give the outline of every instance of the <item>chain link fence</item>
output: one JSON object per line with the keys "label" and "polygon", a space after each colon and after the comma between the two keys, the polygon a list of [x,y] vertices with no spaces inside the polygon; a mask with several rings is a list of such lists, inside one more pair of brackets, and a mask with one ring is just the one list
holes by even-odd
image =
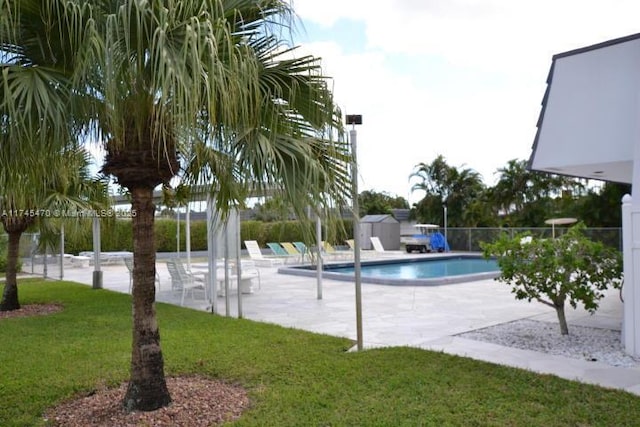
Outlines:
{"label": "chain link fence", "polygon": [[[22,272],[36,275],[40,275],[44,277],[61,278],[64,270],[65,266],[69,267],[70,255],[63,255],[61,249],[62,242],[60,238],[50,243],[45,250],[40,243],[40,233],[25,233],[21,236],[19,248],[19,259],[20,267]],[[8,236],[5,234],[0,234],[0,247],[3,252],[3,257],[6,257],[6,253],[8,242]]]}
{"label": "chain link fence", "polygon": [[[508,233],[512,237],[521,233],[529,233],[535,238],[551,238],[553,231],[551,227],[540,227],[536,228],[447,228],[447,239],[451,250],[460,251],[478,252],[482,251],[481,247],[481,243],[486,242],[491,242],[497,239],[501,233]],[[592,240],[600,242],[608,246],[616,248],[622,252],[622,228],[587,228],[585,231],[586,236]],[[555,227],[555,235],[559,236],[566,232],[567,228],[561,227]]]}
{"label": "chain link fence", "polygon": [[[46,251],[40,243],[40,235],[36,233],[26,233],[21,236],[19,256],[23,272],[53,278],[62,278],[65,268],[75,267],[69,254],[63,254],[61,248],[63,244],[60,238],[52,240],[47,247]],[[447,228],[447,239],[451,250],[466,252],[482,252],[481,243],[494,241],[502,233],[508,233],[512,237],[520,233],[529,233],[536,238],[552,238],[552,227],[540,227],[536,228]],[[587,228],[584,233],[592,240],[601,242],[606,245],[622,251],[622,228]],[[0,249],[6,253],[7,234],[0,234]],[[555,227],[555,236],[561,235],[568,229],[565,227]]]}

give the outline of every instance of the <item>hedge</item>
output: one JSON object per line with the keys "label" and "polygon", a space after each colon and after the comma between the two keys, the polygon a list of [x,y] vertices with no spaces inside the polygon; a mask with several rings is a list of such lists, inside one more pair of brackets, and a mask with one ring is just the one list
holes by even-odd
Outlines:
{"label": "hedge", "polygon": [[[305,241],[303,229],[301,222],[297,221],[267,222],[257,221],[243,221],[241,225],[241,240],[256,240],[261,247],[266,247],[266,242]],[[101,229],[101,245],[102,251],[133,251],[131,220],[115,220],[104,224]],[[155,229],[156,251],[161,252],[175,252],[177,248],[177,231],[176,220],[172,219],[157,218],[155,222]],[[84,251],[92,251],[92,231],[91,222],[87,221],[80,226],[81,230],[72,236],[66,236],[65,245],[65,252],[75,254]],[[191,222],[191,249],[195,251],[207,249],[206,220],[199,220]],[[344,241],[352,237],[352,220],[343,220],[327,240],[334,244],[343,245]],[[180,220],[180,251],[186,250],[186,223]],[[309,223],[307,227],[312,230],[314,225]]]}

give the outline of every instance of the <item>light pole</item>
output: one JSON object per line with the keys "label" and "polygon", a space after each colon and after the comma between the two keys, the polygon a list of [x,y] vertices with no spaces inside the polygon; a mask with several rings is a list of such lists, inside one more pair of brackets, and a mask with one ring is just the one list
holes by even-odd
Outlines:
{"label": "light pole", "polygon": [[355,216],[353,224],[354,240],[354,263],[355,285],[356,313],[357,345],[357,351],[363,350],[362,312],[361,279],[360,250],[360,233],[359,214],[358,191],[357,154],[357,132],[354,126],[362,124],[362,115],[346,115],[346,121],[348,125],[353,125],[349,133],[350,137],[352,156],[351,172],[352,186],[352,195],[353,211]]}
{"label": "light pole", "polygon": [[447,235],[447,206],[446,201],[444,204],[443,202],[444,218],[444,223],[443,221],[444,227],[444,233],[445,243],[448,244]]}

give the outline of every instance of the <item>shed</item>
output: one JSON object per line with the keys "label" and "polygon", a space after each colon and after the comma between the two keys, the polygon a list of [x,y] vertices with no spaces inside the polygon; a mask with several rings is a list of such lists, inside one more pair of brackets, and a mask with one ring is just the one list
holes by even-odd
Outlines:
{"label": "shed", "polygon": [[370,237],[378,237],[386,250],[396,250],[400,248],[400,224],[392,215],[382,214],[380,215],[366,215],[360,219],[360,240],[362,249],[372,249]]}

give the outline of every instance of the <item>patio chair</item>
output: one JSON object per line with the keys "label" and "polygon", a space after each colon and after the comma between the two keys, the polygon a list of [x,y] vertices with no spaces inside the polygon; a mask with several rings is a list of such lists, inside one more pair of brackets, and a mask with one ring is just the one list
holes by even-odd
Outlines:
{"label": "patio chair", "polygon": [[[129,273],[129,293],[133,292],[132,291],[132,285],[133,263],[133,258],[131,257],[125,257],[124,260],[125,266],[126,266]],[[160,291],[161,287],[161,283],[159,274],[158,273],[156,269],[155,279],[155,283],[158,291]]]}
{"label": "patio chair", "polygon": [[300,262],[304,262],[304,251],[299,251],[292,243],[288,242],[281,242],[280,245],[285,249],[286,253],[293,257],[300,257]]}
{"label": "patio chair", "polygon": [[296,242],[292,242],[292,243],[297,250],[302,254],[302,259],[304,263],[304,260],[305,256],[308,258],[309,262],[312,262],[312,255],[313,255],[309,247],[304,243],[302,242],[298,241]]}
{"label": "patio chair", "polygon": [[276,255],[282,257],[286,257],[290,256],[281,244],[276,242],[268,242],[267,245],[274,255]]}
{"label": "patio chair", "polygon": [[[375,257],[376,253],[376,251],[368,250],[362,250],[361,248],[360,254],[362,258],[371,257]],[[349,239],[345,241],[347,245],[348,246],[352,256],[353,256],[353,252],[355,249],[355,244],[354,239]]]}
{"label": "patio chair", "polygon": [[282,265],[285,261],[280,257],[267,257],[263,255],[261,250],[256,240],[245,240],[244,243],[251,260],[253,260],[256,266],[273,266]]}
{"label": "patio chair", "polygon": [[377,236],[371,236],[370,240],[374,248],[374,250],[377,254],[382,255],[389,255],[396,256],[402,254],[404,254],[404,251],[398,250],[385,250],[381,242]]}
{"label": "patio chair", "polygon": [[353,251],[339,250],[335,249],[329,242],[323,241],[323,252],[324,256],[332,257],[338,259],[349,259],[353,257]]}
{"label": "patio chair", "polygon": [[268,242],[267,245],[275,255],[282,259],[285,263],[289,260],[297,258],[300,254],[294,249],[295,253],[290,253],[283,247],[281,243],[273,242]]}
{"label": "patio chair", "polygon": [[184,305],[185,295],[190,291],[193,299],[196,290],[201,290],[204,292],[205,300],[207,299],[207,291],[204,276],[199,277],[191,273],[188,273],[179,259],[169,259],[166,263],[171,279],[172,286],[172,290],[181,291],[181,299],[180,306]]}
{"label": "patio chair", "polygon": [[305,243],[301,242],[297,241],[299,242],[292,242],[292,243],[294,246],[300,253],[307,254],[309,253],[309,250]]}

